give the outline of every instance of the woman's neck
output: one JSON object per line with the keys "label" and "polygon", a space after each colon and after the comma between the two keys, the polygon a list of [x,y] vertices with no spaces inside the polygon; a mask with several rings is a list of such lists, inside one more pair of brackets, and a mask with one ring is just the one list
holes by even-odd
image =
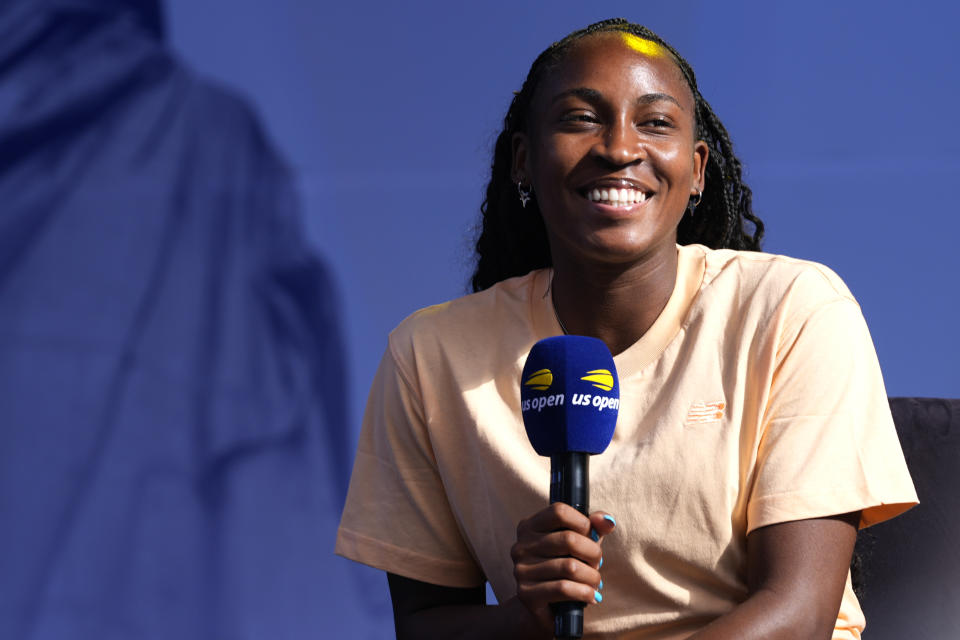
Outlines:
{"label": "woman's neck", "polygon": [[559,323],[568,333],[595,337],[604,341],[614,355],[621,353],[641,338],[654,323],[666,305],[674,289],[677,276],[677,253],[675,249],[651,255],[648,259],[629,265],[599,265],[567,264],[560,260],[555,260],[551,295]]}

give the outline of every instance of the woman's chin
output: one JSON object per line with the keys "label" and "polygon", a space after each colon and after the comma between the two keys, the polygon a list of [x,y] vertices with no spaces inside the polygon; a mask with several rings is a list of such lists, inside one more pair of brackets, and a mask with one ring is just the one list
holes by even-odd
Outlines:
{"label": "woman's chin", "polygon": [[676,238],[674,234],[666,238],[637,237],[637,236],[609,238],[597,237],[574,259],[585,266],[589,264],[625,265],[627,266],[666,254],[675,252]]}

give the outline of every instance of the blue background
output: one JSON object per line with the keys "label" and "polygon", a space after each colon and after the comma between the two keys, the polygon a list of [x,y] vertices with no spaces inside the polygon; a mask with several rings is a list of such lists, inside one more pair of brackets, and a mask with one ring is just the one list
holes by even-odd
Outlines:
{"label": "blue background", "polygon": [[[861,303],[875,341],[890,395],[960,397],[957,275],[960,263],[955,246],[960,231],[954,190],[960,170],[957,119],[959,40],[954,33],[960,11],[954,3],[805,2],[801,3],[622,2],[342,3],[235,0],[171,0],[166,4],[169,44],[193,68],[238,90],[256,105],[269,133],[295,170],[312,240],[331,263],[340,293],[348,350],[351,442],[355,442],[366,392],[390,329],[414,309],[463,294],[470,271],[471,241],[495,136],[510,98],[538,52],[573,29],[604,17],[623,16],[651,27],[675,46],[694,66],[703,92],[731,133],[755,196],[755,209],[767,224],[766,250],[824,262],[843,277]],[[349,637],[387,637],[391,620],[383,577],[331,555],[327,580],[343,588],[325,604]],[[316,544],[332,549],[337,514],[331,512],[328,534]]]}

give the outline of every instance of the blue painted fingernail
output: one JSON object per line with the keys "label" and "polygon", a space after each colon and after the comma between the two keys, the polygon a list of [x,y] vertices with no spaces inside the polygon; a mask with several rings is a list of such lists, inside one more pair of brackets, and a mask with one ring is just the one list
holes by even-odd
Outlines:
{"label": "blue painted fingernail", "polygon": [[594,529],[590,529],[590,536],[593,541],[597,542],[599,541],[599,537],[597,533]]}
{"label": "blue painted fingernail", "polygon": [[601,603],[603,599],[601,594],[597,591],[595,590],[594,594],[595,602],[597,603]]}
{"label": "blue painted fingernail", "polygon": [[598,586],[598,590],[602,590],[602,589],[604,585],[603,581],[601,580]]}
{"label": "blue painted fingernail", "polygon": [[617,523],[613,516],[609,515],[604,515],[603,518],[607,520],[613,524],[616,527]]}
{"label": "blue painted fingernail", "polygon": [[601,558],[598,567],[598,569],[602,567],[604,561],[602,556]]}

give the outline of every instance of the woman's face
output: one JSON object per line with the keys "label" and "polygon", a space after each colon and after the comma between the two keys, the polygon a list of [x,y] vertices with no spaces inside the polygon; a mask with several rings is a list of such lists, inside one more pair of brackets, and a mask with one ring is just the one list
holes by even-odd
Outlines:
{"label": "woman's face", "polygon": [[529,133],[514,136],[514,178],[531,184],[548,232],[554,262],[622,264],[640,260],[656,251],[674,250],[677,227],[691,196],[702,190],[708,150],[704,142],[695,140],[695,109],[693,95],[668,51],[652,42],[618,32],[589,36],[574,45],[563,60],[542,80],[532,100]]}

